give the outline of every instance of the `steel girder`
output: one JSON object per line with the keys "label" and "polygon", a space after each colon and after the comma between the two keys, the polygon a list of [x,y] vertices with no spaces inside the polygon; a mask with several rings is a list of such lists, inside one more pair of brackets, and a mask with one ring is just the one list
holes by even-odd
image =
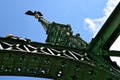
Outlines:
{"label": "steel girder", "polygon": [[40,77],[49,78],[56,80],[81,80],[79,79],[86,80],[107,80],[111,79],[115,80],[119,80],[119,72],[115,69],[111,67],[107,68],[101,67],[98,65],[86,55],[84,50],[78,49],[75,48],[75,49],[69,47],[65,47],[54,45],[37,43],[35,42],[31,42],[28,40],[21,40],[17,38],[12,39],[6,38],[0,38],[0,75],[26,76]]}
{"label": "steel girder", "polygon": [[105,56],[103,55],[107,56],[105,55],[112,56],[120,56],[120,51],[111,51],[109,50],[111,46],[118,37],[120,34],[120,2],[115,9],[107,20],[98,33],[95,37],[96,38],[93,38],[88,47],[88,49],[92,54],[93,55],[101,55]]}

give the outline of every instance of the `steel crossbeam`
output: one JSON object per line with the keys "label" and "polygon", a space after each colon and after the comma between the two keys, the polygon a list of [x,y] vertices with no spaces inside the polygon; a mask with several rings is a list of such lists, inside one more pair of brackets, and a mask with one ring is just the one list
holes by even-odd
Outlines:
{"label": "steel crossbeam", "polygon": [[[95,37],[96,38],[93,38],[88,47],[88,50],[94,55],[103,55],[116,56],[117,53],[117,56],[120,56],[120,52],[117,52],[115,55],[110,53],[113,53],[109,51],[110,48],[111,46],[120,34],[120,2],[118,5],[107,20],[101,29]],[[106,50],[110,52],[108,52],[107,54],[103,52],[105,51],[102,50]]]}

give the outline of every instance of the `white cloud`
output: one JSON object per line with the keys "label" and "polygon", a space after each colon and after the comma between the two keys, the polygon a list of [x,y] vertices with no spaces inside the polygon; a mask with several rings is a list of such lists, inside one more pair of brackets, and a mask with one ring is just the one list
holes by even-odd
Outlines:
{"label": "white cloud", "polygon": [[87,18],[86,17],[85,22],[89,24],[87,28],[85,29],[90,29],[94,34],[96,31],[96,25],[93,21],[93,20]]}
{"label": "white cloud", "polygon": [[[114,43],[110,48],[110,50],[113,50],[120,51],[120,36],[119,36]],[[116,61],[119,66],[120,66],[120,57],[111,57],[112,61]]]}
{"label": "white cloud", "polygon": [[[93,34],[93,38],[94,37],[102,26],[103,24],[107,19],[116,6],[120,1],[120,0],[108,0],[106,4],[106,6],[103,10],[104,12],[104,16],[100,18],[91,19],[89,18],[84,19],[85,25],[85,29],[89,31]],[[111,47],[110,50],[119,50],[120,52],[120,35],[117,40],[115,42]],[[120,57],[111,57],[112,61],[116,61],[119,66],[120,66]]]}
{"label": "white cloud", "polygon": [[93,34],[93,36],[97,33],[103,24],[107,19],[116,6],[120,0],[108,0],[107,4],[106,2],[106,6],[103,10],[104,12],[104,16],[100,18],[90,19],[92,18],[86,18],[84,19],[85,25],[85,29],[89,31]]}
{"label": "white cloud", "polygon": [[120,66],[120,57],[109,57],[112,59],[113,63],[114,61],[118,63],[116,64]]}
{"label": "white cloud", "polygon": [[120,36],[119,36],[114,43],[110,48],[110,50],[113,50],[120,51]]}
{"label": "white cloud", "polygon": [[94,37],[100,28],[101,26],[104,22],[103,20],[105,20],[104,17],[102,18],[96,19],[92,19],[88,18],[84,19],[84,20],[86,24],[86,26],[84,26],[85,29],[89,31],[93,34],[93,38]]}

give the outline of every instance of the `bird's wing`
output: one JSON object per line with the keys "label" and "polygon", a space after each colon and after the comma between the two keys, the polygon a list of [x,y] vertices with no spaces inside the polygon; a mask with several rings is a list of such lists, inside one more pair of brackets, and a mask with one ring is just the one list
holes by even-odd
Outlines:
{"label": "bird's wing", "polygon": [[30,10],[24,13],[27,15],[29,15],[34,16],[35,14]]}

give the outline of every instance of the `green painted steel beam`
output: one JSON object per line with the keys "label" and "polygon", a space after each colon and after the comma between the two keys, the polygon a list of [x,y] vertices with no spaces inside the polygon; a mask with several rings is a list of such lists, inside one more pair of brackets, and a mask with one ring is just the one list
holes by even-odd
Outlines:
{"label": "green painted steel beam", "polygon": [[95,37],[96,38],[93,38],[88,47],[88,49],[92,54],[97,55],[104,55],[107,53],[103,53],[102,50],[109,50],[109,49],[115,40],[116,40],[120,33],[120,2],[112,13],[107,20],[98,33]]}
{"label": "green painted steel beam", "polygon": [[117,80],[119,79],[119,75],[115,73],[113,75],[109,69],[110,68],[100,68],[99,66],[92,64],[87,63],[83,61],[80,61],[66,58],[57,56],[49,55],[43,53],[43,54],[27,52],[4,50],[0,50],[0,75],[7,75],[26,76],[39,77],[50,78],[56,80],[107,80],[111,79],[113,80]]}
{"label": "green painted steel beam", "polygon": [[[19,39],[20,38],[0,38],[0,75],[5,75],[22,76],[26,76],[39,77],[50,78],[56,80],[81,80],[79,79],[86,80],[106,80],[111,79],[115,80],[119,79],[119,71],[107,63],[105,64],[107,65],[102,65],[96,61],[90,60],[74,59],[70,57],[71,54],[74,58],[78,54],[84,57],[84,50],[80,49],[73,48],[60,46],[56,45],[47,44],[43,44],[35,42],[28,41]],[[68,51],[68,52],[63,54],[68,55],[66,56],[60,56],[51,54],[51,52],[49,53],[45,53],[47,52],[46,49],[52,50],[52,49],[60,51]],[[38,50],[37,52],[32,52],[33,50],[31,49],[33,46],[35,50]],[[31,45],[31,47],[30,49],[27,45]],[[69,51],[73,52],[72,54],[68,53]],[[22,51],[23,48],[26,48],[26,50]],[[18,47],[21,48],[21,49],[19,49],[18,48]],[[53,54],[57,54],[56,52]],[[39,49],[41,50],[39,52]],[[43,49],[40,48],[45,48]],[[79,55],[78,58],[80,57]],[[105,66],[108,65],[107,67]],[[37,47],[38,49],[36,49]],[[13,48],[10,48],[11,47]]]}
{"label": "green painted steel beam", "polygon": [[[70,47],[62,46],[58,45],[54,45],[42,43],[36,42],[32,42],[29,40],[30,41],[26,41],[23,39],[20,40],[19,37],[15,39],[13,38],[8,38],[0,37],[0,42],[5,42],[14,44],[18,44],[25,45],[29,44],[36,47],[42,47],[51,48],[60,49],[65,50],[63,49],[68,50],[75,51],[84,53],[85,52],[87,51],[84,49],[73,48],[72,46],[72,48]],[[11,41],[15,40],[14,41],[14,42]]]}
{"label": "green painted steel beam", "polygon": [[110,51],[104,50],[102,51],[106,54],[103,55],[108,56],[119,56],[120,58],[120,51]]}

